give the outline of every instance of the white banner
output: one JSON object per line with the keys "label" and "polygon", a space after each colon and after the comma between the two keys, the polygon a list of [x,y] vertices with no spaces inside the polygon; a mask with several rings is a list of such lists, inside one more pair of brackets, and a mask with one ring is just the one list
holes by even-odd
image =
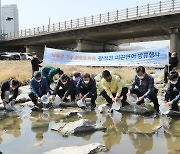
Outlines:
{"label": "white banner", "polygon": [[162,48],[148,49],[132,51],[128,51],[108,52],[92,53],[80,52],[61,50],[49,48],[45,48],[44,55],[44,62],[47,63],[55,63],[67,65],[71,65],[92,66],[139,66],[139,65],[155,67],[163,66],[167,64],[168,64],[169,60],[168,51],[170,50],[167,48]]}

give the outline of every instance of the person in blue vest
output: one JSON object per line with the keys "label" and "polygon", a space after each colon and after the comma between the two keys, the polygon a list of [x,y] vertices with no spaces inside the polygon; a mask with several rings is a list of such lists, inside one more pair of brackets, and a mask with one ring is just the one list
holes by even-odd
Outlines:
{"label": "person in blue vest", "polygon": [[37,70],[34,74],[34,76],[30,81],[30,86],[31,94],[30,92],[29,96],[36,106],[42,108],[43,106],[42,102],[41,101],[41,97],[44,95],[50,96],[50,91],[46,77],[42,77],[41,73],[38,71]]}
{"label": "person in blue vest", "polygon": [[80,96],[81,99],[85,100],[87,98],[91,98],[91,107],[93,110],[96,106],[95,100],[97,99],[97,92],[96,83],[95,79],[90,76],[90,74],[86,73],[82,76],[82,77],[77,84],[78,92]]}
{"label": "person in blue vest", "polygon": [[170,81],[169,81],[167,90],[165,96],[165,100],[166,106],[170,106],[171,108],[171,110],[178,111],[179,111],[179,107],[178,105],[180,98],[180,80],[178,72],[174,71],[171,71],[168,76],[168,77]]}

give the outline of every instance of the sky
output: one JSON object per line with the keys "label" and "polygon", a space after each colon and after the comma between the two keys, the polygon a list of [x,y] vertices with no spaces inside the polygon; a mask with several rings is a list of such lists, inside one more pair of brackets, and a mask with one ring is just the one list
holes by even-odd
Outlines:
{"label": "sky", "polygon": [[49,17],[50,19],[51,24],[66,21],[64,20],[78,19],[76,18],[87,17],[93,15],[97,15],[101,13],[113,12],[113,11],[126,9],[127,8],[132,8],[138,6],[150,4],[155,3],[157,3],[161,0],[1,0],[1,5],[13,4],[17,4],[18,9],[19,13],[19,22],[20,30],[22,30],[37,27],[39,26],[48,25],[49,21]]}

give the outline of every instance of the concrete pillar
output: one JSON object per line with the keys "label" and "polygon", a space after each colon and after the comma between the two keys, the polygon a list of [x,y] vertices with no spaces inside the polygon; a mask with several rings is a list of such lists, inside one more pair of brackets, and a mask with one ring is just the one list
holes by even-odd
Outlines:
{"label": "concrete pillar", "polygon": [[26,53],[29,53],[36,52],[36,53],[39,58],[39,59],[43,59],[44,53],[44,46],[26,46]]}
{"label": "concrete pillar", "polygon": [[88,51],[86,52],[91,51],[103,51],[103,45],[104,44],[91,41],[83,40],[78,40],[77,43],[77,50],[80,51]]}
{"label": "concrete pillar", "polygon": [[86,40],[78,40],[77,43],[77,51],[82,51],[89,52],[87,51],[94,52],[101,52],[105,51],[103,52],[117,51],[119,49],[117,45],[116,45],[105,43],[98,42],[94,41]]}
{"label": "concrete pillar", "polygon": [[[172,33],[170,35],[170,52],[174,52],[173,51],[177,52],[178,58],[180,60],[180,41],[179,34],[180,36],[179,31],[179,29],[175,28],[177,29],[172,29]],[[178,66],[180,67],[180,62],[179,62]]]}

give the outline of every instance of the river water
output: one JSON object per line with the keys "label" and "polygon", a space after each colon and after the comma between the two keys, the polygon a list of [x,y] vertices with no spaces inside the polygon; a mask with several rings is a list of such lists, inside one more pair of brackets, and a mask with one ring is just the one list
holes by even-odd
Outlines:
{"label": "river water", "polygon": [[[173,118],[173,119],[162,116],[155,118],[147,117],[139,115],[115,112],[112,114],[108,113],[100,114],[98,110],[92,111],[86,111],[82,113],[82,117],[74,116],[68,118],[64,118],[61,114],[58,114],[52,109],[48,111],[31,111],[31,108],[27,106],[23,107],[18,107],[18,112],[10,112],[0,111],[0,151],[4,154],[37,154],[45,152],[56,148],[70,146],[79,146],[98,142],[104,144],[108,150],[107,152],[102,152],[100,153],[119,154],[134,153],[138,154],[151,153],[153,154],[180,153],[180,120],[177,118]],[[107,129],[105,132],[99,131],[92,133],[79,134],[77,135],[63,136],[59,133],[51,130],[51,128],[54,124],[63,120],[67,122],[72,121],[79,119],[80,118],[85,118],[90,120],[97,125],[106,127]]]}

